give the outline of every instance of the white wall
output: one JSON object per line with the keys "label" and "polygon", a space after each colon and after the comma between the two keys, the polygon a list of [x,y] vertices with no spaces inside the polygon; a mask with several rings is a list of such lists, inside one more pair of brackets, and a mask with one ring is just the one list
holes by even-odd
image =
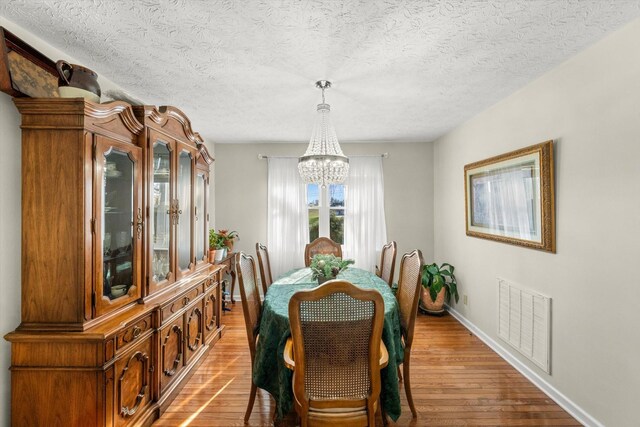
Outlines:
{"label": "white wall", "polygon": [[[433,149],[431,143],[386,144],[342,143],[341,147],[347,156],[389,153],[389,157],[382,160],[385,188],[385,208],[387,227],[387,238],[398,242],[398,254],[396,272],[396,281],[401,255],[414,249],[421,249],[426,261],[433,259]],[[255,254],[255,242],[267,243],[267,161],[258,159],[257,154],[273,156],[298,156],[303,154],[307,144],[216,144],[215,179],[215,190],[216,204],[215,227],[239,231],[241,239],[233,249]]]}
{"label": "white wall", "polygon": [[[469,305],[458,304],[455,309],[497,342],[497,276],[502,277],[552,297],[552,376],[527,363],[541,377],[601,423],[608,426],[637,426],[640,421],[637,402],[640,395],[640,332],[640,281],[635,268],[640,259],[640,50],[640,19],[594,45],[436,141],[434,149],[435,189],[435,259],[454,263],[461,293],[469,296]],[[557,254],[552,254],[465,236],[463,168],[466,164],[549,139],[555,139]]]}
{"label": "white wall", "polygon": [[[0,335],[3,336],[16,328],[20,321],[21,287],[21,147],[20,116],[9,95],[0,91],[0,165]],[[0,426],[10,426],[10,344],[1,338],[0,343]],[[0,16],[0,24],[17,36],[53,60],[63,59],[76,63],[81,63],[42,41],[15,24]],[[103,91],[110,89],[123,90],[100,74],[100,70],[96,70],[100,76],[99,82]],[[91,68],[93,64],[84,64]]]}

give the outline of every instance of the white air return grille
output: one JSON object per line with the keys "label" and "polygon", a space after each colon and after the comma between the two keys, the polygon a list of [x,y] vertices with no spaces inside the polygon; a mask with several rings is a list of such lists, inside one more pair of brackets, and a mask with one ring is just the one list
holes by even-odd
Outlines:
{"label": "white air return grille", "polygon": [[546,372],[550,374],[550,334],[551,298],[531,291],[520,288],[509,282],[498,278],[499,295],[498,336],[512,346]]}

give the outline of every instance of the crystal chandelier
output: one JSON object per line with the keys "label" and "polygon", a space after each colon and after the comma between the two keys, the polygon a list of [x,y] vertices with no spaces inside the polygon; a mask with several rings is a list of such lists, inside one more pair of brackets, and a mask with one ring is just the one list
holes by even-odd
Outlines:
{"label": "crystal chandelier", "polygon": [[302,179],[307,183],[316,183],[324,187],[328,184],[343,183],[349,174],[349,160],[343,153],[338,142],[336,134],[330,119],[330,105],[325,103],[324,90],[331,87],[331,82],[324,80],[317,81],[315,86],[322,90],[322,103],[317,105],[317,118],[311,138],[305,154],[299,158],[298,167]]}

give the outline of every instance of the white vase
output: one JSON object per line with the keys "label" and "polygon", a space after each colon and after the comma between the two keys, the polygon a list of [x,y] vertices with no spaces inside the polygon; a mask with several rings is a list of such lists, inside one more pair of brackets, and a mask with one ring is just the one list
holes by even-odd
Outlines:
{"label": "white vase", "polygon": [[227,253],[227,249],[225,248],[221,248],[223,249],[218,249],[216,250],[215,261],[217,263],[224,259],[225,258]]}

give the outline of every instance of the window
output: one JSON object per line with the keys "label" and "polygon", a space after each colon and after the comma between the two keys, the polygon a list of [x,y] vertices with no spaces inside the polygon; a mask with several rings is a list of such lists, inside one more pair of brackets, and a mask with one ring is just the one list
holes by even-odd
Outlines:
{"label": "window", "polygon": [[345,204],[346,186],[339,184],[333,184],[323,188],[317,184],[307,184],[307,203],[309,223],[309,242],[319,237],[328,237],[337,243],[344,244],[344,224]]}

